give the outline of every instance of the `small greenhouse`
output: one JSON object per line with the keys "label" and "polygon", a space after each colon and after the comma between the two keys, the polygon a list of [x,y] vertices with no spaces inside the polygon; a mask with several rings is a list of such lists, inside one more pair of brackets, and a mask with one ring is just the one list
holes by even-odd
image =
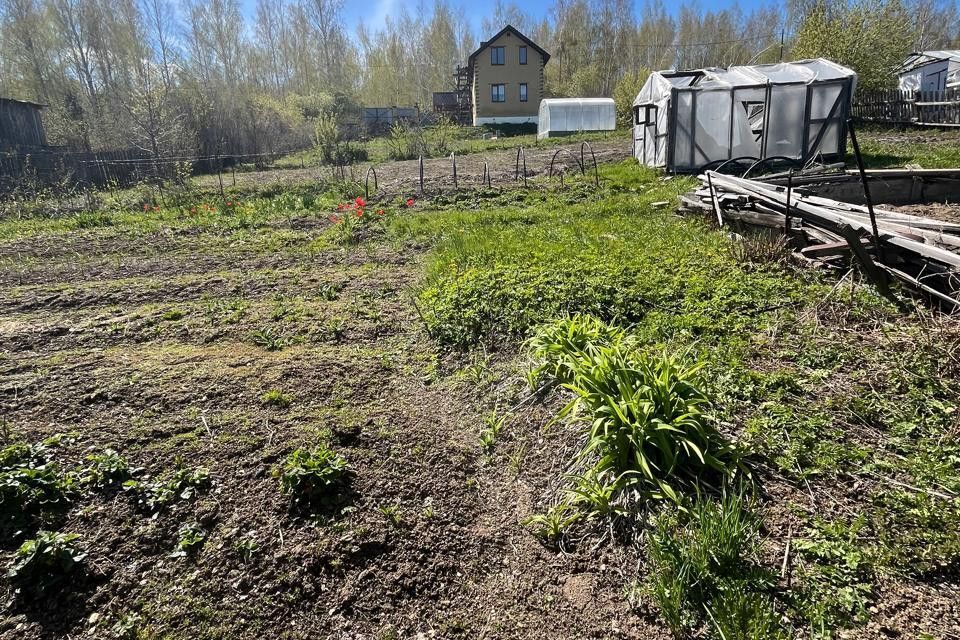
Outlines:
{"label": "small greenhouse", "polygon": [[960,50],[936,50],[911,53],[904,61],[897,71],[899,89],[913,91],[942,91],[954,88],[960,88]]}
{"label": "small greenhouse", "polygon": [[541,100],[539,108],[538,139],[572,134],[577,132],[612,131],[616,126],[616,110],[614,100],[609,98],[563,98]]}
{"label": "small greenhouse", "polygon": [[794,62],[685,71],[653,72],[634,101],[634,155],[643,164],[679,172],[696,172],[708,165],[734,159],[783,157],[804,162],[814,157],[828,158],[845,154],[846,147],[846,124],[857,75],[851,70],[824,59],[815,59]]}

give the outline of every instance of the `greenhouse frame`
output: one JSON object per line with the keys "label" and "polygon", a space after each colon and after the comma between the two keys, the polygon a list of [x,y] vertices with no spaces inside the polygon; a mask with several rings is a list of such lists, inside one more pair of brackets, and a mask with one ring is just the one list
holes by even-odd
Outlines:
{"label": "greenhouse frame", "polygon": [[574,134],[580,132],[613,131],[616,127],[616,109],[614,100],[610,98],[557,98],[541,100],[539,108],[538,139]]}
{"label": "greenhouse frame", "polygon": [[676,172],[697,172],[708,166],[731,160],[782,158],[804,163],[815,157],[832,158],[845,154],[848,118],[857,75],[851,70],[822,58],[785,63],[680,71],[653,72],[634,101],[634,155],[643,164]]}

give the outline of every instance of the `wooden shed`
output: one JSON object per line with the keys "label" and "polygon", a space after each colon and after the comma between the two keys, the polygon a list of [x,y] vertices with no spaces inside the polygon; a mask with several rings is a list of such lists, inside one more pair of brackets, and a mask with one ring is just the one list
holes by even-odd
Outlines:
{"label": "wooden shed", "polygon": [[22,151],[41,148],[47,145],[41,117],[41,111],[44,105],[26,101],[0,97],[0,150],[11,151]]}

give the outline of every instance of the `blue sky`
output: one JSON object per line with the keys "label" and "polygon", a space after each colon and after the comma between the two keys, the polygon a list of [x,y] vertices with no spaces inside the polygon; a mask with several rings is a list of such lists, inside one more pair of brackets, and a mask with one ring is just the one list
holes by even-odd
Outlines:
{"label": "blue sky", "polygon": [[[415,14],[421,5],[428,13],[434,0],[368,0],[362,1],[348,0],[345,5],[345,20],[349,28],[353,29],[362,21],[372,28],[381,26],[386,15],[399,13],[402,7],[406,7],[411,14]],[[465,7],[467,14],[471,19],[475,31],[479,32],[483,18],[492,12],[492,0],[462,1],[458,3]],[[763,6],[776,3],[768,0],[709,0],[705,2],[701,0],[700,5],[712,10],[724,9],[737,3],[745,12],[756,6]],[[553,0],[523,0],[516,3],[527,13],[538,19],[546,15]],[[668,11],[672,12],[678,9],[679,2],[664,0],[664,4]],[[643,0],[635,0],[634,5],[638,13],[643,4]],[[453,0],[451,4],[458,4],[457,0]]]}

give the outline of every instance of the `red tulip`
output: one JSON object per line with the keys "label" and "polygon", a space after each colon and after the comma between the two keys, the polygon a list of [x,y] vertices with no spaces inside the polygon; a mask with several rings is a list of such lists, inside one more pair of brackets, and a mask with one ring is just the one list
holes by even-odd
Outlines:
{"label": "red tulip", "polygon": [[365,200],[361,197],[357,197],[355,201],[355,202],[358,207],[362,207],[366,205],[367,204]]}
{"label": "red tulip", "polygon": [[379,209],[375,212],[379,215],[384,215],[384,211],[383,209]]}
{"label": "red tulip", "polygon": [[407,207],[413,207],[415,202],[414,203],[414,199],[410,198],[411,199],[407,199],[406,203]]}

